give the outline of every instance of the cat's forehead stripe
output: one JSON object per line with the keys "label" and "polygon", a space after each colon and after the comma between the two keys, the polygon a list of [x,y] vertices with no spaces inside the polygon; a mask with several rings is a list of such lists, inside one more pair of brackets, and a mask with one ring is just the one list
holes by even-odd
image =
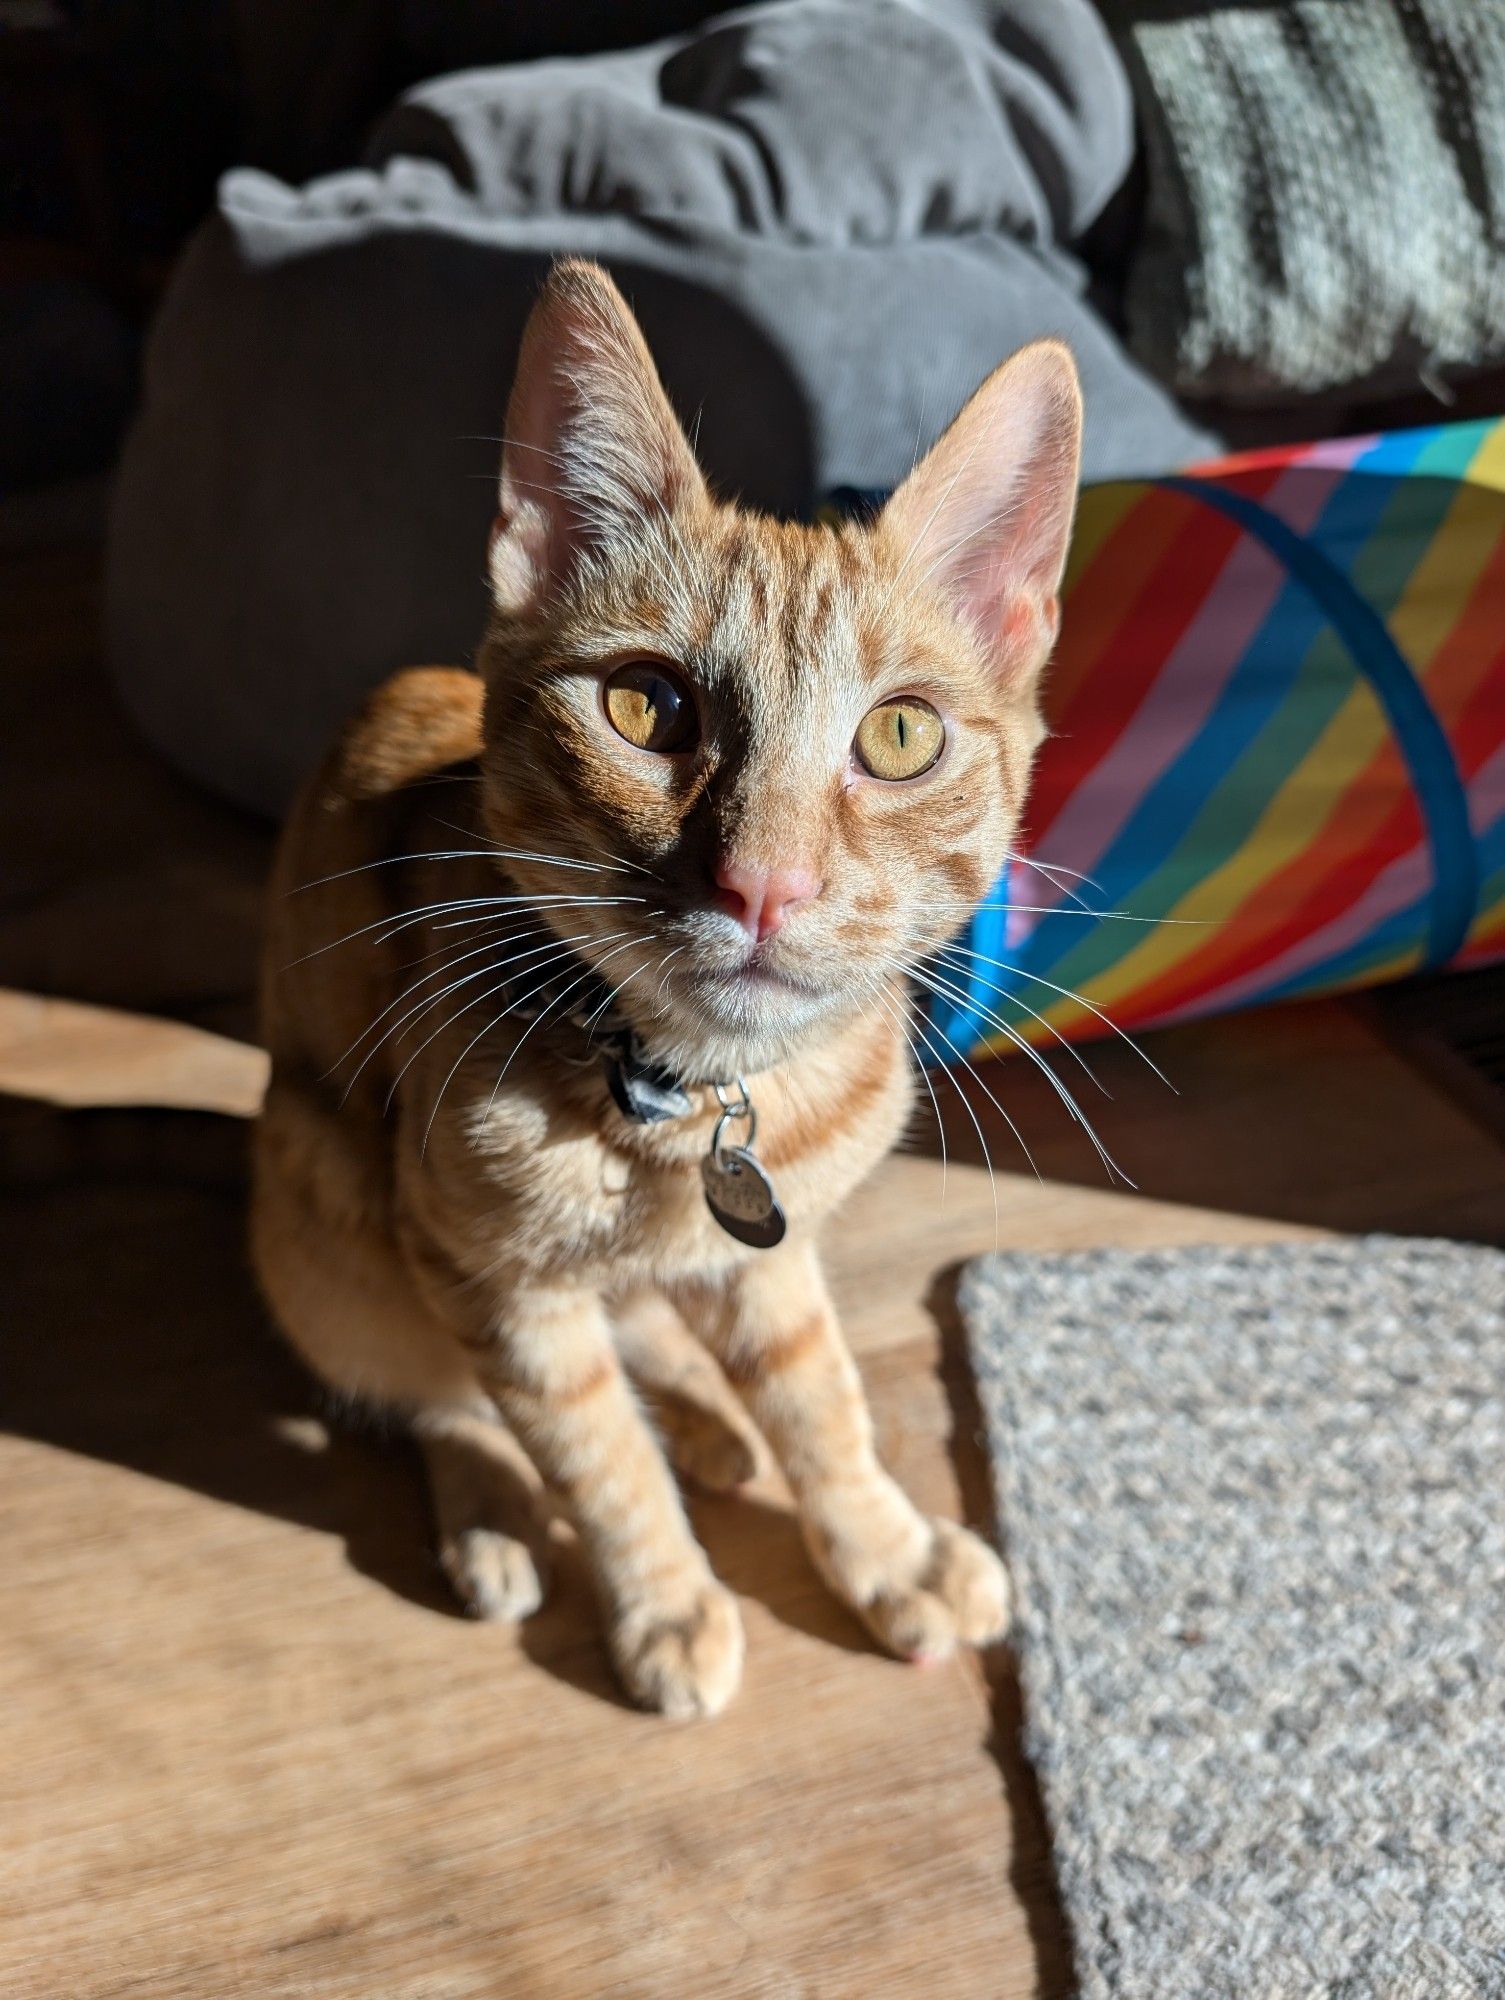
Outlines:
{"label": "cat's forehead stripe", "polygon": [[853,668],[869,673],[873,666],[861,626],[859,589],[868,565],[849,535],[788,524],[739,522],[717,549],[718,560],[711,579],[711,650],[765,668],[785,688],[803,682],[813,670]]}

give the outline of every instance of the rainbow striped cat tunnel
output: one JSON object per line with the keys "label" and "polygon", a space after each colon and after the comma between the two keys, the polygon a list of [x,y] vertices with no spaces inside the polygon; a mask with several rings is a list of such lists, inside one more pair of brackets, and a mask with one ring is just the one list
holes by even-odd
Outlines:
{"label": "rainbow striped cat tunnel", "polygon": [[1505,421],[1462,424],[1247,454],[1159,480],[1102,485],[1084,492],[1066,582],[1062,636],[1044,686],[1048,725],[1017,855],[964,936],[927,969],[930,1040],[936,1058],[1171,1023],[1240,1006],[1329,992],[1505,956]]}

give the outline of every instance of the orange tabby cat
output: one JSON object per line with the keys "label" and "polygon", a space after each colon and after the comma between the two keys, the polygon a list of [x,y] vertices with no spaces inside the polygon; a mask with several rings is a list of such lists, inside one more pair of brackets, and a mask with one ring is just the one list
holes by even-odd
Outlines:
{"label": "orange tabby cat", "polygon": [[[405,1414],[430,1466],[444,1565],[473,1611],[522,1618],[543,1592],[540,1478],[568,1508],[598,1585],[613,1661],[632,1697],[671,1716],[715,1713],[736,1691],[743,1652],[738,1609],[692,1536],[662,1449],[712,1485],[746,1478],[758,1447],[732,1386],[784,1468],[815,1564],[888,1648],[916,1659],[999,1638],[1008,1623],[1005,1572],[980,1539],[920,1513],[879,1463],[857,1372],[839,1331],[816,1252],[817,1225],[891,1147],[910,1109],[905,970],[955,932],[1000,872],[1040,735],[1035,682],[1053,640],[1077,477],[1080,407],[1073,362],[1056,342],[1029,346],[995,371],[871,525],[805,527],[762,519],[712,499],[626,303],[599,268],[572,262],[554,270],[526,330],[512,394],[489,564],[494,610],[475,674],[435,667],[399,674],[372,698],[302,795],[282,841],[271,906],[263,1014],[274,1074],[257,1134],[253,1248],[266,1296],[292,1342],[331,1386]],[[623,1368],[671,1398],[655,1434]]]}

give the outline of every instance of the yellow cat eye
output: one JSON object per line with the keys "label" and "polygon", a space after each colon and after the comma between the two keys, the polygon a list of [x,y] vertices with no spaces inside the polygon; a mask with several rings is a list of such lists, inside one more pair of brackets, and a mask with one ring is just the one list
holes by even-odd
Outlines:
{"label": "yellow cat eye", "polygon": [[940,715],[927,703],[909,696],[875,706],[862,721],[854,741],[857,758],[871,775],[890,782],[915,778],[932,768],[945,746],[945,730]]}
{"label": "yellow cat eye", "polygon": [[690,749],[699,738],[699,725],[695,702],[687,686],[672,670],[657,662],[640,659],[616,668],[604,682],[603,701],[608,719],[618,734],[637,748],[662,755]]}

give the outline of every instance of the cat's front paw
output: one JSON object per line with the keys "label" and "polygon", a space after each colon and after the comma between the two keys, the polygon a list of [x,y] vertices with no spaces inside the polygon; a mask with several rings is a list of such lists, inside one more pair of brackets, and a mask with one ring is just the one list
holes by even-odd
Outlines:
{"label": "cat's front paw", "polygon": [[1007,1574],[998,1556],[978,1536],[952,1522],[933,1520],[924,1522],[927,1533],[922,1547],[907,1556],[888,1573],[872,1576],[863,1590],[850,1599],[881,1644],[901,1657],[929,1664],[949,1657],[960,1643],[982,1648],[1005,1637],[1011,1616],[1011,1594]]}
{"label": "cat's front paw", "polygon": [[666,1403],[657,1413],[657,1427],[673,1467],[684,1478],[710,1493],[730,1493],[753,1479],[759,1470],[758,1447],[749,1428],[698,1404],[682,1399]]}
{"label": "cat's front paw", "polygon": [[646,1603],[623,1610],[610,1632],[611,1652],[624,1688],[638,1705],[678,1720],[716,1715],[724,1709],[740,1685],[744,1647],[741,1619],[734,1596],[709,1578],[694,1590],[681,1606]]}
{"label": "cat's front paw", "polygon": [[479,1619],[513,1622],[524,1620],[541,1606],[547,1585],[547,1570],[541,1542],[535,1547],[500,1530],[485,1526],[470,1526],[444,1539],[440,1547],[440,1562],[467,1614]]}

